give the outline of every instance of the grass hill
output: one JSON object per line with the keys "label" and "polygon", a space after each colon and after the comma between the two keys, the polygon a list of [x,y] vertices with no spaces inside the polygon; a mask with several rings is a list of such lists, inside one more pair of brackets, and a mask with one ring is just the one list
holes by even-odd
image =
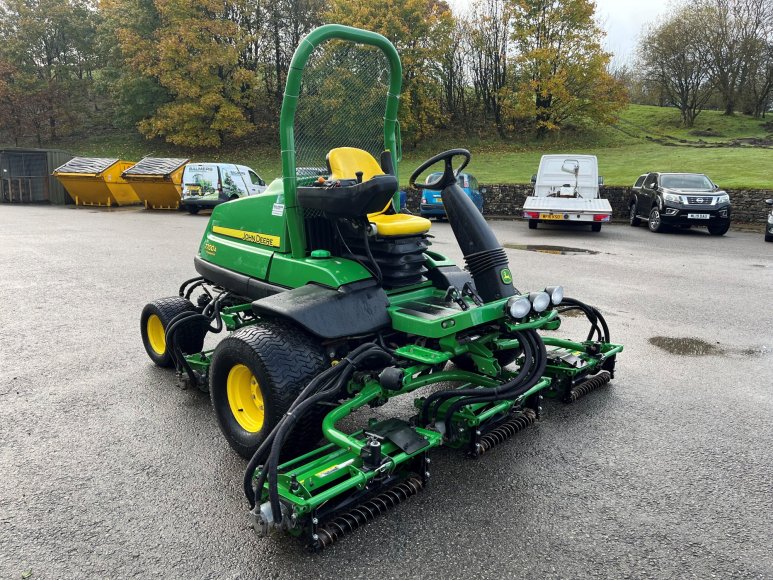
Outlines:
{"label": "grass hill", "polygon": [[[631,185],[639,174],[651,171],[705,172],[722,187],[773,189],[773,120],[763,121],[739,114],[728,117],[717,111],[701,112],[693,129],[680,128],[678,111],[673,108],[629,105],[615,126],[594,129],[565,131],[558,135],[541,141],[503,141],[492,131],[490,136],[465,137],[461,135],[443,135],[422,143],[417,149],[406,153],[401,168],[401,181],[405,183],[412,168],[431,155],[453,147],[467,147],[474,156],[468,170],[484,183],[528,183],[532,174],[536,172],[540,156],[545,153],[569,152],[595,154],[599,159],[600,171],[607,185]],[[268,180],[281,174],[279,148],[263,146],[227,148],[209,152],[193,152],[156,142],[150,142],[133,133],[93,137],[87,140],[55,144],[78,155],[118,157],[131,160],[147,155],[185,157],[200,161],[224,161],[247,164]]]}

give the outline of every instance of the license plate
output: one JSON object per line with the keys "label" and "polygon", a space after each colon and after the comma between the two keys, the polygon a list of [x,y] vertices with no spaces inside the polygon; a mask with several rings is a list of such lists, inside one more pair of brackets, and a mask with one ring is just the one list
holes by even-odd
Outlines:
{"label": "license plate", "polygon": [[691,219],[708,219],[710,218],[710,214],[698,213],[688,213],[688,218]]}
{"label": "license plate", "polygon": [[563,214],[552,214],[540,213],[540,218],[538,219],[547,220],[562,220],[564,219]]}

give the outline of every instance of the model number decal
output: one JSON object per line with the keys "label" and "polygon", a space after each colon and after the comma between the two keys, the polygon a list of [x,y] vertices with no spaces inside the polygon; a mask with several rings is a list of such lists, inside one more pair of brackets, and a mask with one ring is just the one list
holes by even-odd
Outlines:
{"label": "model number decal", "polygon": [[211,255],[215,255],[217,251],[217,247],[213,244],[208,242],[205,242],[204,247],[205,252]]}
{"label": "model number decal", "polygon": [[249,242],[272,247],[280,247],[281,241],[280,237],[271,235],[246,231],[218,226],[213,226],[213,232],[219,234],[238,239]]}

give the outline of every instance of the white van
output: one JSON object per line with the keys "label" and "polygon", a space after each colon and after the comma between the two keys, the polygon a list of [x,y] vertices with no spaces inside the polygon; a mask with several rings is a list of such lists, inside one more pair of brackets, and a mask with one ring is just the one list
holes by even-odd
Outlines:
{"label": "white van", "polygon": [[224,163],[188,163],[183,171],[181,207],[193,214],[204,208],[212,208],[221,203],[234,199],[263,192],[267,188],[264,180],[253,170],[246,166]]}

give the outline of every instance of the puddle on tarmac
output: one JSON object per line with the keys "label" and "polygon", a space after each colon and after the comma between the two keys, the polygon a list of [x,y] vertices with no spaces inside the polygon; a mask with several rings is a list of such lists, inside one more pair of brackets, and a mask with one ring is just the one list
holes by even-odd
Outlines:
{"label": "puddle on tarmac", "polygon": [[572,318],[576,317],[580,318],[584,318],[585,316],[584,312],[578,309],[574,309],[570,310],[562,311],[560,314],[561,317],[568,317]]}
{"label": "puddle on tarmac", "polygon": [[656,336],[649,339],[650,343],[668,352],[679,355],[694,356],[720,355],[724,353],[724,350],[718,346],[707,342],[697,338],[681,337],[678,338],[674,337]]}
{"label": "puddle on tarmac", "polygon": [[562,246],[544,245],[539,245],[517,244],[508,243],[504,244],[505,248],[520,250],[530,251],[549,254],[572,255],[579,254],[591,254],[589,255],[599,254],[599,252],[597,251],[580,248],[575,248]]}
{"label": "puddle on tarmac", "polygon": [[683,337],[674,337],[656,336],[649,339],[650,343],[672,354],[690,356],[707,356],[711,355],[728,356],[755,357],[762,357],[767,356],[773,353],[770,347],[766,345],[742,348],[736,348],[723,346],[718,343],[713,344],[697,338]]}

